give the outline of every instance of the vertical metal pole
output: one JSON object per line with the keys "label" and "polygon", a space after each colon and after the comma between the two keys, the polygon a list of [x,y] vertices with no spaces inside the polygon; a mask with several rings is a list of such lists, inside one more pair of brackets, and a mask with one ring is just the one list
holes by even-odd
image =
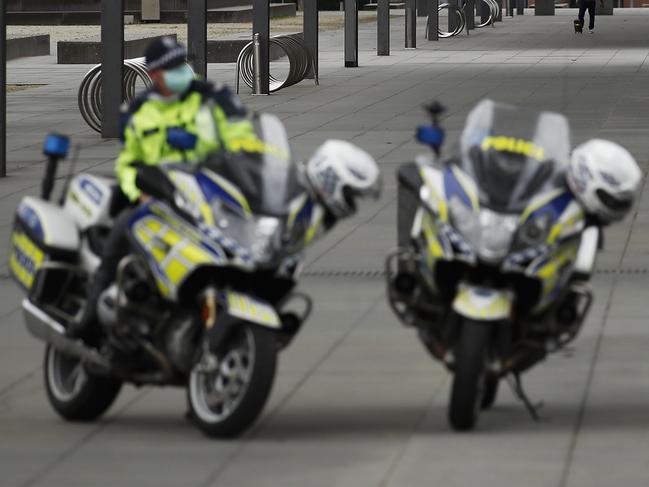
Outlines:
{"label": "vertical metal pole", "polygon": [[507,0],[507,14],[508,16],[513,17],[514,15],[514,0]]}
{"label": "vertical metal pole", "polygon": [[259,34],[259,55],[255,63],[255,76],[260,78],[260,82],[259,91],[253,94],[266,95],[270,94],[269,87],[269,45],[270,23],[270,5],[269,0],[253,0],[253,35]]}
{"label": "vertical metal pole", "polygon": [[517,11],[517,15],[524,15],[524,8],[525,4],[524,0],[516,0]]}
{"label": "vertical metal pole", "polygon": [[344,6],[345,10],[344,15],[344,47],[345,67],[358,67],[358,0],[344,0]]}
{"label": "vertical metal pole", "polygon": [[304,0],[303,13],[303,34],[306,47],[310,50],[313,57],[316,73],[310,72],[306,78],[313,79],[317,73],[319,64],[318,63],[318,52],[319,48],[318,43],[319,16],[318,9],[318,0]]}
{"label": "vertical metal pole", "polygon": [[438,31],[439,24],[438,11],[438,0],[433,0],[429,10],[429,14],[427,24],[427,40],[431,41],[435,41],[439,40]]}
{"label": "vertical metal pole", "polygon": [[464,11],[466,18],[466,26],[467,30],[471,30],[475,29],[475,0],[467,0],[464,6]]}
{"label": "vertical metal pole", "polygon": [[457,27],[459,23],[458,14],[457,16],[456,8],[453,8],[458,6],[458,0],[448,0],[449,8],[447,9],[448,13],[448,28],[449,32],[454,32]]}
{"label": "vertical metal pole", "polygon": [[405,49],[416,49],[416,0],[406,0],[405,11]]}
{"label": "vertical metal pole", "polygon": [[6,143],[6,69],[7,56],[6,39],[6,33],[7,1],[0,0],[0,177],[6,177],[6,158],[7,154]]}
{"label": "vertical metal pole", "polygon": [[386,56],[390,55],[390,11],[389,0],[378,0],[377,11],[377,56]]}
{"label": "vertical metal pole", "polygon": [[417,16],[420,17],[425,17],[429,15],[430,5],[430,1],[428,0],[417,0]]}
{"label": "vertical metal pole", "polygon": [[124,0],[102,0],[101,19],[101,60],[102,64],[101,123],[102,129],[101,134],[103,138],[119,138],[119,128],[120,108],[124,98],[123,91],[124,31]]}
{"label": "vertical metal pole", "polygon": [[195,72],[203,77],[207,76],[207,0],[191,0],[187,2],[188,53],[193,62]]}
{"label": "vertical metal pole", "polygon": [[[479,3],[479,10],[481,19],[481,23],[485,23],[488,20],[491,13],[489,6],[484,0],[477,0]],[[495,22],[495,19],[492,19],[492,22]]]}

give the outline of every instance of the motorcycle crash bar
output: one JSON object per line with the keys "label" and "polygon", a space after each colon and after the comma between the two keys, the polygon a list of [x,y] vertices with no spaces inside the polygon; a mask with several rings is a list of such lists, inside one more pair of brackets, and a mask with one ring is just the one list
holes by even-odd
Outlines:
{"label": "motorcycle crash bar", "polygon": [[74,340],[65,336],[65,327],[45,313],[27,299],[23,299],[22,305],[26,326],[28,330],[34,337],[47,343],[59,352],[73,356],[103,368],[110,368],[109,363],[96,351],[84,345],[80,341]]}

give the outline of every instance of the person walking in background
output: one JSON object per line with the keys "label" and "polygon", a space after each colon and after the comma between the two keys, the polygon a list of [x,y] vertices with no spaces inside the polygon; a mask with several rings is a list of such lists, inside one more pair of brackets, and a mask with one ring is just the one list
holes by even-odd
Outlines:
{"label": "person walking in background", "polygon": [[[589,16],[589,33],[593,34],[594,32],[595,12],[596,8],[596,0],[579,0],[579,11],[578,18],[583,28],[584,23],[584,19],[586,10],[588,10]],[[600,0],[600,6],[603,7],[603,0]]]}

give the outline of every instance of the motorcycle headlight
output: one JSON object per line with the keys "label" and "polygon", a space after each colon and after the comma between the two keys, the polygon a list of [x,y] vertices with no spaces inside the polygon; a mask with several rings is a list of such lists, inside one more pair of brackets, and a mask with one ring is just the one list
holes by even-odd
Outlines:
{"label": "motorcycle headlight", "polygon": [[543,213],[526,221],[520,228],[517,235],[517,248],[523,248],[532,247],[545,242],[552,227],[552,217],[547,213]]}
{"label": "motorcycle headlight", "polygon": [[280,220],[272,217],[260,217],[256,219],[254,231],[254,238],[251,244],[251,252],[256,262],[265,263],[269,261],[274,257],[277,244],[278,231],[280,226]]}
{"label": "motorcycle headlight", "polygon": [[457,196],[452,196],[448,203],[450,222],[455,230],[461,234],[470,244],[477,246],[480,238],[480,222],[478,214],[473,209],[468,206]]}
{"label": "motorcycle headlight", "polygon": [[518,226],[518,215],[505,215],[497,213],[487,209],[482,209],[480,213],[480,243],[478,247],[478,254],[481,259],[490,262],[497,262],[501,260],[509,253],[515,232]]}

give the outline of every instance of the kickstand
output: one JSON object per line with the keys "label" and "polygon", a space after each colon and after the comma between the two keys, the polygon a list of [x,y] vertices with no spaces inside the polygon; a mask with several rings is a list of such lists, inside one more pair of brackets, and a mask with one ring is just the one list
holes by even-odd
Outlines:
{"label": "kickstand", "polygon": [[524,390],[520,376],[520,374],[514,373],[508,376],[508,382],[515,396],[522,401],[526,409],[534,421],[538,422],[542,419],[537,412],[544,406],[542,400],[534,405]]}

